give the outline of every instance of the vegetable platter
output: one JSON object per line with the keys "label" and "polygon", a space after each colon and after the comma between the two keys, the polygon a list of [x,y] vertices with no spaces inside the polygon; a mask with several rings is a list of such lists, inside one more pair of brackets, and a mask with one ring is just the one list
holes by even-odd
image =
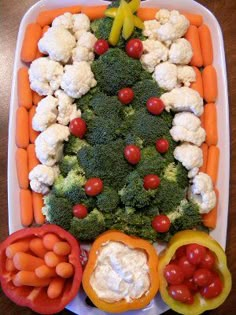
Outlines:
{"label": "vegetable platter", "polygon": [[[229,162],[230,158],[229,145],[229,122],[227,81],[223,39],[220,27],[214,16],[204,7],[194,1],[180,0],[170,1],[147,0],[142,2],[141,6],[149,8],[164,8],[170,10],[177,10],[191,20],[198,14],[202,16],[204,22],[208,27],[211,33],[213,49],[213,62],[206,60],[203,61],[205,67],[202,73],[204,89],[204,98],[207,104],[205,107],[205,118],[208,110],[208,125],[210,120],[216,129],[207,131],[207,123],[205,123],[206,127],[207,137],[212,137],[206,141],[212,150],[208,149],[208,157],[213,156],[213,162],[219,151],[221,152],[218,169],[218,177],[216,177],[214,171],[210,174],[210,168],[208,173],[211,177],[219,192],[217,216],[216,226],[211,233],[212,237],[225,249],[226,243],[228,208],[229,182]],[[24,142],[24,127],[15,140],[16,126],[24,117],[24,110],[17,110],[19,102],[18,95],[22,97],[22,102],[20,109],[27,106],[27,98],[23,99],[26,92],[21,95],[21,91],[25,86],[17,85],[17,78],[25,76],[24,70],[17,71],[26,64],[20,60],[29,61],[34,60],[27,57],[30,50],[21,50],[26,28],[29,23],[33,23],[41,11],[79,5],[87,6],[89,1],[42,0],[30,8],[23,18],[19,30],[15,58],[10,109],[9,136],[8,183],[9,225],[9,230],[10,234],[22,228],[22,223],[26,226],[30,225],[32,220],[27,216],[22,215],[20,205],[27,201],[26,190],[28,183],[24,182],[23,169],[21,162],[25,160],[25,152],[19,144],[17,149],[16,144]],[[77,314],[94,314],[100,315],[107,314],[97,308],[93,308],[86,303],[84,294],[80,291],[73,301],[66,307]],[[140,314],[155,315],[161,314],[169,308],[162,300],[158,294],[147,307],[141,310],[137,310],[135,314]],[[158,176],[150,178],[151,174],[144,177],[144,189],[154,189],[158,187],[160,180]],[[98,191],[90,190],[92,183],[86,187],[90,180],[85,183],[85,191],[88,196],[94,196],[98,194],[102,191],[102,181],[100,180]],[[191,25],[185,37],[192,45],[193,51],[196,51],[195,42],[190,42],[193,38],[196,27]],[[125,151],[124,154],[127,161],[131,164],[136,164],[140,161],[140,156],[130,155],[130,151]],[[122,104],[128,104],[133,96],[127,95],[127,88],[123,96],[120,89],[118,97]],[[32,158],[35,153],[33,149],[33,145],[29,145],[27,151],[32,163],[32,169],[36,160]],[[156,143],[156,150],[161,153],[165,153],[168,148],[168,140],[163,150],[163,143]],[[107,5],[107,1],[91,0],[89,6],[98,6]],[[33,200],[35,208],[39,208],[42,203],[40,198],[33,196]],[[103,54],[107,49],[104,45],[94,49],[98,55]],[[35,211],[34,215],[36,223],[40,224],[43,220],[38,211]],[[199,28],[200,37],[207,42],[207,31]],[[130,36],[129,31],[129,26],[125,29],[125,21],[122,36],[127,39]],[[158,76],[155,72],[157,82],[161,88],[171,91],[173,87],[168,89],[166,85],[161,86],[162,82],[158,80]],[[117,44],[115,33],[109,37],[110,44]],[[130,204],[123,202],[129,198],[119,191],[124,205],[131,206]],[[115,8],[109,12],[113,18],[120,13]],[[77,136],[82,139],[86,129],[85,124],[80,132]],[[150,113],[156,115],[152,108],[152,104],[147,102],[147,108]],[[163,245],[154,245],[159,253],[163,249]],[[208,83],[216,76],[217,80],[214,86]],[[192,24],[199,26],[202,23],[197,20],[192,20]],[[158,229],[158,222],[155,222],[155,230],[158,232],[166,232]],[[216,120],[213,116],[216,110],[218,118],[218,125],[216,125]],[[204,57],[211,59],[212,57],[206,50]],[[131,49],[127,53],[129,56],[137,59],[137,56],[132,55]],[[69,91],[69,84],[65,83],[63,89]],[[38,135],[31,130],[30,139]],[[202,63],[195,60],[195,66],[201,67]],[[197,86],[193,83],[191,88],[195,89],[200,93]],[[135,26],[140,25],[140,21],[136,17]],[[82,210],[77,208],[77,212],[85,211],[86,217],[86,206]],[[71,127],[70,132],[75,135],[76,130]],[[65,54],[61,62],[67,61]],[[20,182],[21,191],[16,183]],[[75,93],[71,97],[78,98]],[[218,97],[216,94],[218,84]],[[139,206],[141,209],[146,204]],[[216,135],[218,128],[218,140]],[[138,231],[135,235],[140,236]],[[142,14],[140,13],[139,17],[142,18]],[[204,145],[201,150],[204,152]],[[94,86],[92,82],[90,88]],[[180,141],[190,141],[185,139]],[[148,235],[147,239],[152,239]],[[99,71],[99,65],[96,71]],[[81,162],[83,158],[79,157]],[[25,203],[25,209],[28,207]],[[152,224],[154,229],[154,220]],[[211,103],[215,102],[216,106]],[[112,91],[111,95],[115,95]],[[196,115],[200,116],[200,112]],[[124,314],[132,314],[128,312]]]}

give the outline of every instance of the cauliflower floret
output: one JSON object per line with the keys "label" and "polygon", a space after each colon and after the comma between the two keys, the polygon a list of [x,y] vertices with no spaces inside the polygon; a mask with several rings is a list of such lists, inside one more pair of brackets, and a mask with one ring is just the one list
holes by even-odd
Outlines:
{"label": "cauliflower floret", "polygon": [[51,167],[44,165],[40,164],[33,168],[29,174],[30,185],[32,190],[38,193],[40,193],[45,194],[49,192],[49,186],[53,185],[54,182],[56,178],[59,174],[59,169],[57,166]]}
{"label": "cauliflower floret", "polygon": [[67,12],[55,18],[52,23],[52,27],[61,26],[62,26],[66,29],[71,30],[73,29],[73,15],[71,13]]}
{"label": "cauliflower floret", "polygon": [[38,45],[40,52],[47,54],[48,54],[51,59],[57,61],[65,63],[71,58],[72,54],[72,50],[76,45],[76,41],[74,36],[66,29],[62,26],[56,26],[49,28],[49,29],[40,40],[39,39]]}
{"label": "cauliflower floret", "polygon": [[62,76],[63,74],[63,66],[61,65],[57,62],[49,59],[50,58],[45,57],[41,57],[33,61],[30,66],[29,70],[29,74],[30,86],[32,90],[37,92],[40,95],[52,95],[54,91],[58,89],[60,85]]}
{"label": "cauliflower floret", "polygon": [[175,40],[172,44],[169,51],[169,61],[176,64],[187,64],[190,62],[193,55],[193,53],[191,45],[185,38],[180,38],[176,40]]}
{"label": "cauliflower floret", "polygon": [[213,185],[211,177],[208,174],[201,172],[199,174],[195,176],[192,182],[192,184],[191,189],[194,194],[200,194],[203,192],[212,191],[213,189]]}
{"label": "cauliflower floret", "polygon": [[175,159],[182,163],[183,166],[188,170],[190,170],[196,167],[201,167],[203,163],[203,159],[202,150],[198,147],[194,145],[187,143],[183,143],[175,148],[174,153],[174,155]]}
{"label": "cauliflower floret", "polygon": [[199,170],[199,169],[200,168],[196,167],[192,169],[188,172],[188,178],[190,178],[190,179],[194,177],[198,174]]}
{"label": "cauliflower floret", "polygon": [[57,119],[58,123],[64,125],[68,125],[69,122],[73,119],[79,117],[81,117],[81,111],[79,110],[77,110],[76,104],[73,104],[73,98],[69,97],[66,93],[60,90],[59,90],[55,92],[55,95],[58,99],[59,106],[58,107],[58,114],[59,112]]}
{"label": "cauliflower floret", "polygon": [[89,63],[83,61],[74,64],[65,66],[65,72],[62,78],[61,82],[61,86],[64,91],[71,97],[75,98],[79,98],[90,90],[90,88],[94,87],[97,83],[94,77],[94,75],[89,64]]}
{"label": "cauliflower floret", "polygon": [[177,86],[177,66],[168,62],[164,62],[156,66],[155,71],[153,75],[153,77],[161,88],[162,88],[169,91],[173,89]]}
{"label": "cauliflower floret", "polygon": [[155,17],[157,21],[158,20],[160,23],[160,24],[164,24],[168,22],[170,17],[171,12],[169,10],[165,9],[161,9],[156,13]]}
{"label": "cauliflower floret", "polygon": [[50,95],[41,100],[36,108],[36,112],[32,120],[32,126],[34,130],[39,131],[43,131],[47,129],[50,125],[56,122],[57,118],[58,110],[57,112],[58,100],[54,97]]}
{"label": "cauliflower floret", "polygon": [[157,39],[157,30],[159,26],[160,28],[160,23],[158,21],[154,20],[147,20],[149,21],[144,21],[144,24],[143,35],[148,37],[150,39]]}
{"label": "cauliflower floret", "polygon": [[192,112],[196,115],[200,117],[203,112],[203,100],[200,96],[198,92],[190,88],[186,87],[179,87],[181,88],[176,88],[169,92],[162,94],[161,98],[165,105],[165,109],[169,112],[171,110],[176,111],[174,112],[188,111]]}
{"label": "cauliflower floret", "polygon": [[174,117],[173,121],[172,122],[173,126],[182,126],[187,129],[191,131],[196,131],[201,125],[201,121],[198,117],[193,114],[189,112],[180,112],[182,113],[177,113]]}
{"label": "cauliflower floret", "polygon": [[179,82],[185,84],[183,85],[189,87],[191,82],[195,82],[196,80],[196,74],[194,70],[191,66],[177,66],[177,78]]}
{"label": "cauliflower floret", "polygon": [[94,53],[87,48],[86,47],[78,46],[77,47],[73,49],[72,56],[73,62],[77,62],[84,61],[91,63],[94,59]]}
{"label": "cauliflower floret", "polygon": [[90,32],[79,32],[79,36],[77,32],[77,36],[76,36],[78,41],[77,42],[77,46],[80,46],[85,47],[92,51],[93,51],[95,43],[96,43],[97,39],[94,34],[93,34]]}
{"label": "cauliflower floret", "polygon": [[73,17],[73,32],[78,32],[76,31],[83,30],[88,31],[90,28],[90,21],[87,15],[81,13],[79,14],[74,14]]}

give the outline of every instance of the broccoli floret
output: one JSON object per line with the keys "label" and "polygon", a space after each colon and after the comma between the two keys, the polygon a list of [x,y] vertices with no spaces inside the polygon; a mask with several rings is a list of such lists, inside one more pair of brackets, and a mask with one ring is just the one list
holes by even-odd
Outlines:
{"label": "broccoli floret", "polygon": [[139,148],[143,148],[143,140],[140,138],[136,136],[131,134],[127,134],[127,136],[125,138],[125,143],[126,145],[133,144],[139,147]]}
{"label": "broccoli floret", "polygon": [[97,198],[97,205],[100,211],[101,210],[103,212],[108,212],[113,210],[116,209],[119,203],[119,196],[116,190],[112,188],[108,187],[104,187],[104,188],[103,192],[98,195]]}
{"label": "broccoli floret", "polygon": [[164,110],[161,114],[162,121],[163,119],[169,128],[170,130],[172,126],[173,116],[174,118],[173,112],[168,112]]}
{"label": "broccoli floret", "polygon": [[131,105],[127,106],[124,106],[123,109],[123,115],[126,120],[126,118],[130,119],[131,116],[132,118],[133,114],[134,116],[135,110]]}
{"label": "broccoli floret", "polygon": [[129,57],[126,53],[118,48],[110,48],[106,53],[102,55],[96,60],[92,64],[92,70],[94,74],[97,81],[98,85],[103,91],[109,95],[117,95],[118,90],[126,86],[126,87],[131,86],[137,82],[140,78],[140,74],[142,71],[142,66],[139,60],[134,59]]}
{"label": "broccoli floret", "polygon": [[79,166],[77,158],[75,155],[67,155],[62,158],[63,159],[59,162],[59,166],[60,172],[64,178],[65,177],[66,177],[69,172],[73,169],[73,170],[77,170],[80,174],[85,174],[82,168]]}
{"label": "broccoli floret", "polygon": [[165,169],[163,174],[163,178],[167,180],[172,181],[176,183],[182,188],[183,188],[187,187],[189,182],[188,175],[188,171],[183,167],[181,163],[178,162],[176,165],[175,162],[171,162],[173,163],[169,163]]}
{"label": "broccoli floret", "polygon": [[93,209],[84,219],[80,219],[76,217],[74,217],[71,221],[71,226],[69,232],[80,241],[89,241],[93,240],[101,233],[105,230],[105,221],[102,213],[96,209]]}
{"label": "broccoli floret", "polygon": [[97,86],[89,90],[89,92],[85,94],[85,95],[80,98],[76,100],[77,109],[79,109],[83,111],[87,110],[90,106],[90,102],[93,97],[96,93],[99,93],[99,89]]}
{"label": "broccoli floret", "polygon": [[75,154],[76,155],[77,153],[82,147],[87,146],[88,146],[88,143],[86,141],[72,135],[69,136],[69,141],[65,143],[64,148],[64,154],[67,155],[71,155]]}
{"label": "broccoli floret", "polygon": [[64,198],[58,197],[52,193],[50,193],[44,197],[44,203],[45,205],[42,210],[43,213],[46,217],[46,219],[49,223],[58,225],[67,230],[70,228],[70,223],[73,216],[72,208],[72,204],[66,199]]}
{"label": "broccoli floret", "polygon": [[94,111],[89,108],[88,108],[83,111],[81,116],[86,122],[87,123],[91,121],[96,117]]}

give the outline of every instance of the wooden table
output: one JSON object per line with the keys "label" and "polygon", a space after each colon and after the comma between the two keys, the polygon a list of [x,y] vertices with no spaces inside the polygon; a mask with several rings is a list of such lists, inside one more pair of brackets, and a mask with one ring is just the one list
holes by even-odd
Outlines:
{"label": "wooden table", "polygon": [[[199,0],[199,2],[211,10],[215,15],[222,27],[225,43],[226,58],[228,70],[228,78],[230,109],[231,131],[231,169],[230,192],[230,203],[227,248],[226,250],[227,254],[229,267],[233,276],[233,288],[230,295],[224,304],[216,310],[206,313],[217,315],[233,315],[236,311],[236,304],[235,300],[236,296],[236,261],[235,257],[236,251],[236,104],[236,40],[236,29],[235,25],[236,13],[236,1],[230,0]],[[0,134],[1,138],[0,142],[1,146],[0,153],[0,209],[1,213],[0,228],[0,242],[8,236],[7,186],[7,151],[8,129],[8,116],[11,88],[11,83],[15,48],[17,35],[20,22],[23,15],[30,6],[37,2],[36,0],[0,0],[1,28],[1,45],[0,58],[1,66],[0,75],[1,79],[0,108]],[[13,315],[18,314],[22,314],[27,315],[35,313],[28,309],[19,307],[11,302],[1,291],[0,294],[0,313]],[[177,314],[172,311],[167,311],[166,315]],[[66,309],[60,314],[71,314]]]}

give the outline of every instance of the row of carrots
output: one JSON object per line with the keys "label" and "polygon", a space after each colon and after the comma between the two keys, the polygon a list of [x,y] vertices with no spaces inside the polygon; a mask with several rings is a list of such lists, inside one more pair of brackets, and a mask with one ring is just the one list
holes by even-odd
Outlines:
{"label": "row of carrots", "polygon": [[69,243],[60,239],[54,233],[47,233],[43,238],[37,237],[30,239],[26,239],[13,243],[6,248],[6,259],[5,266],[15,287],[24,286],[29,286],[38,288],[41,287],[47,287],[47,296],[52,299],[59,297],[63,290],[66,280],[74,275],[74,268],[68,261],[68,255],[70,254],[71,250]]}

